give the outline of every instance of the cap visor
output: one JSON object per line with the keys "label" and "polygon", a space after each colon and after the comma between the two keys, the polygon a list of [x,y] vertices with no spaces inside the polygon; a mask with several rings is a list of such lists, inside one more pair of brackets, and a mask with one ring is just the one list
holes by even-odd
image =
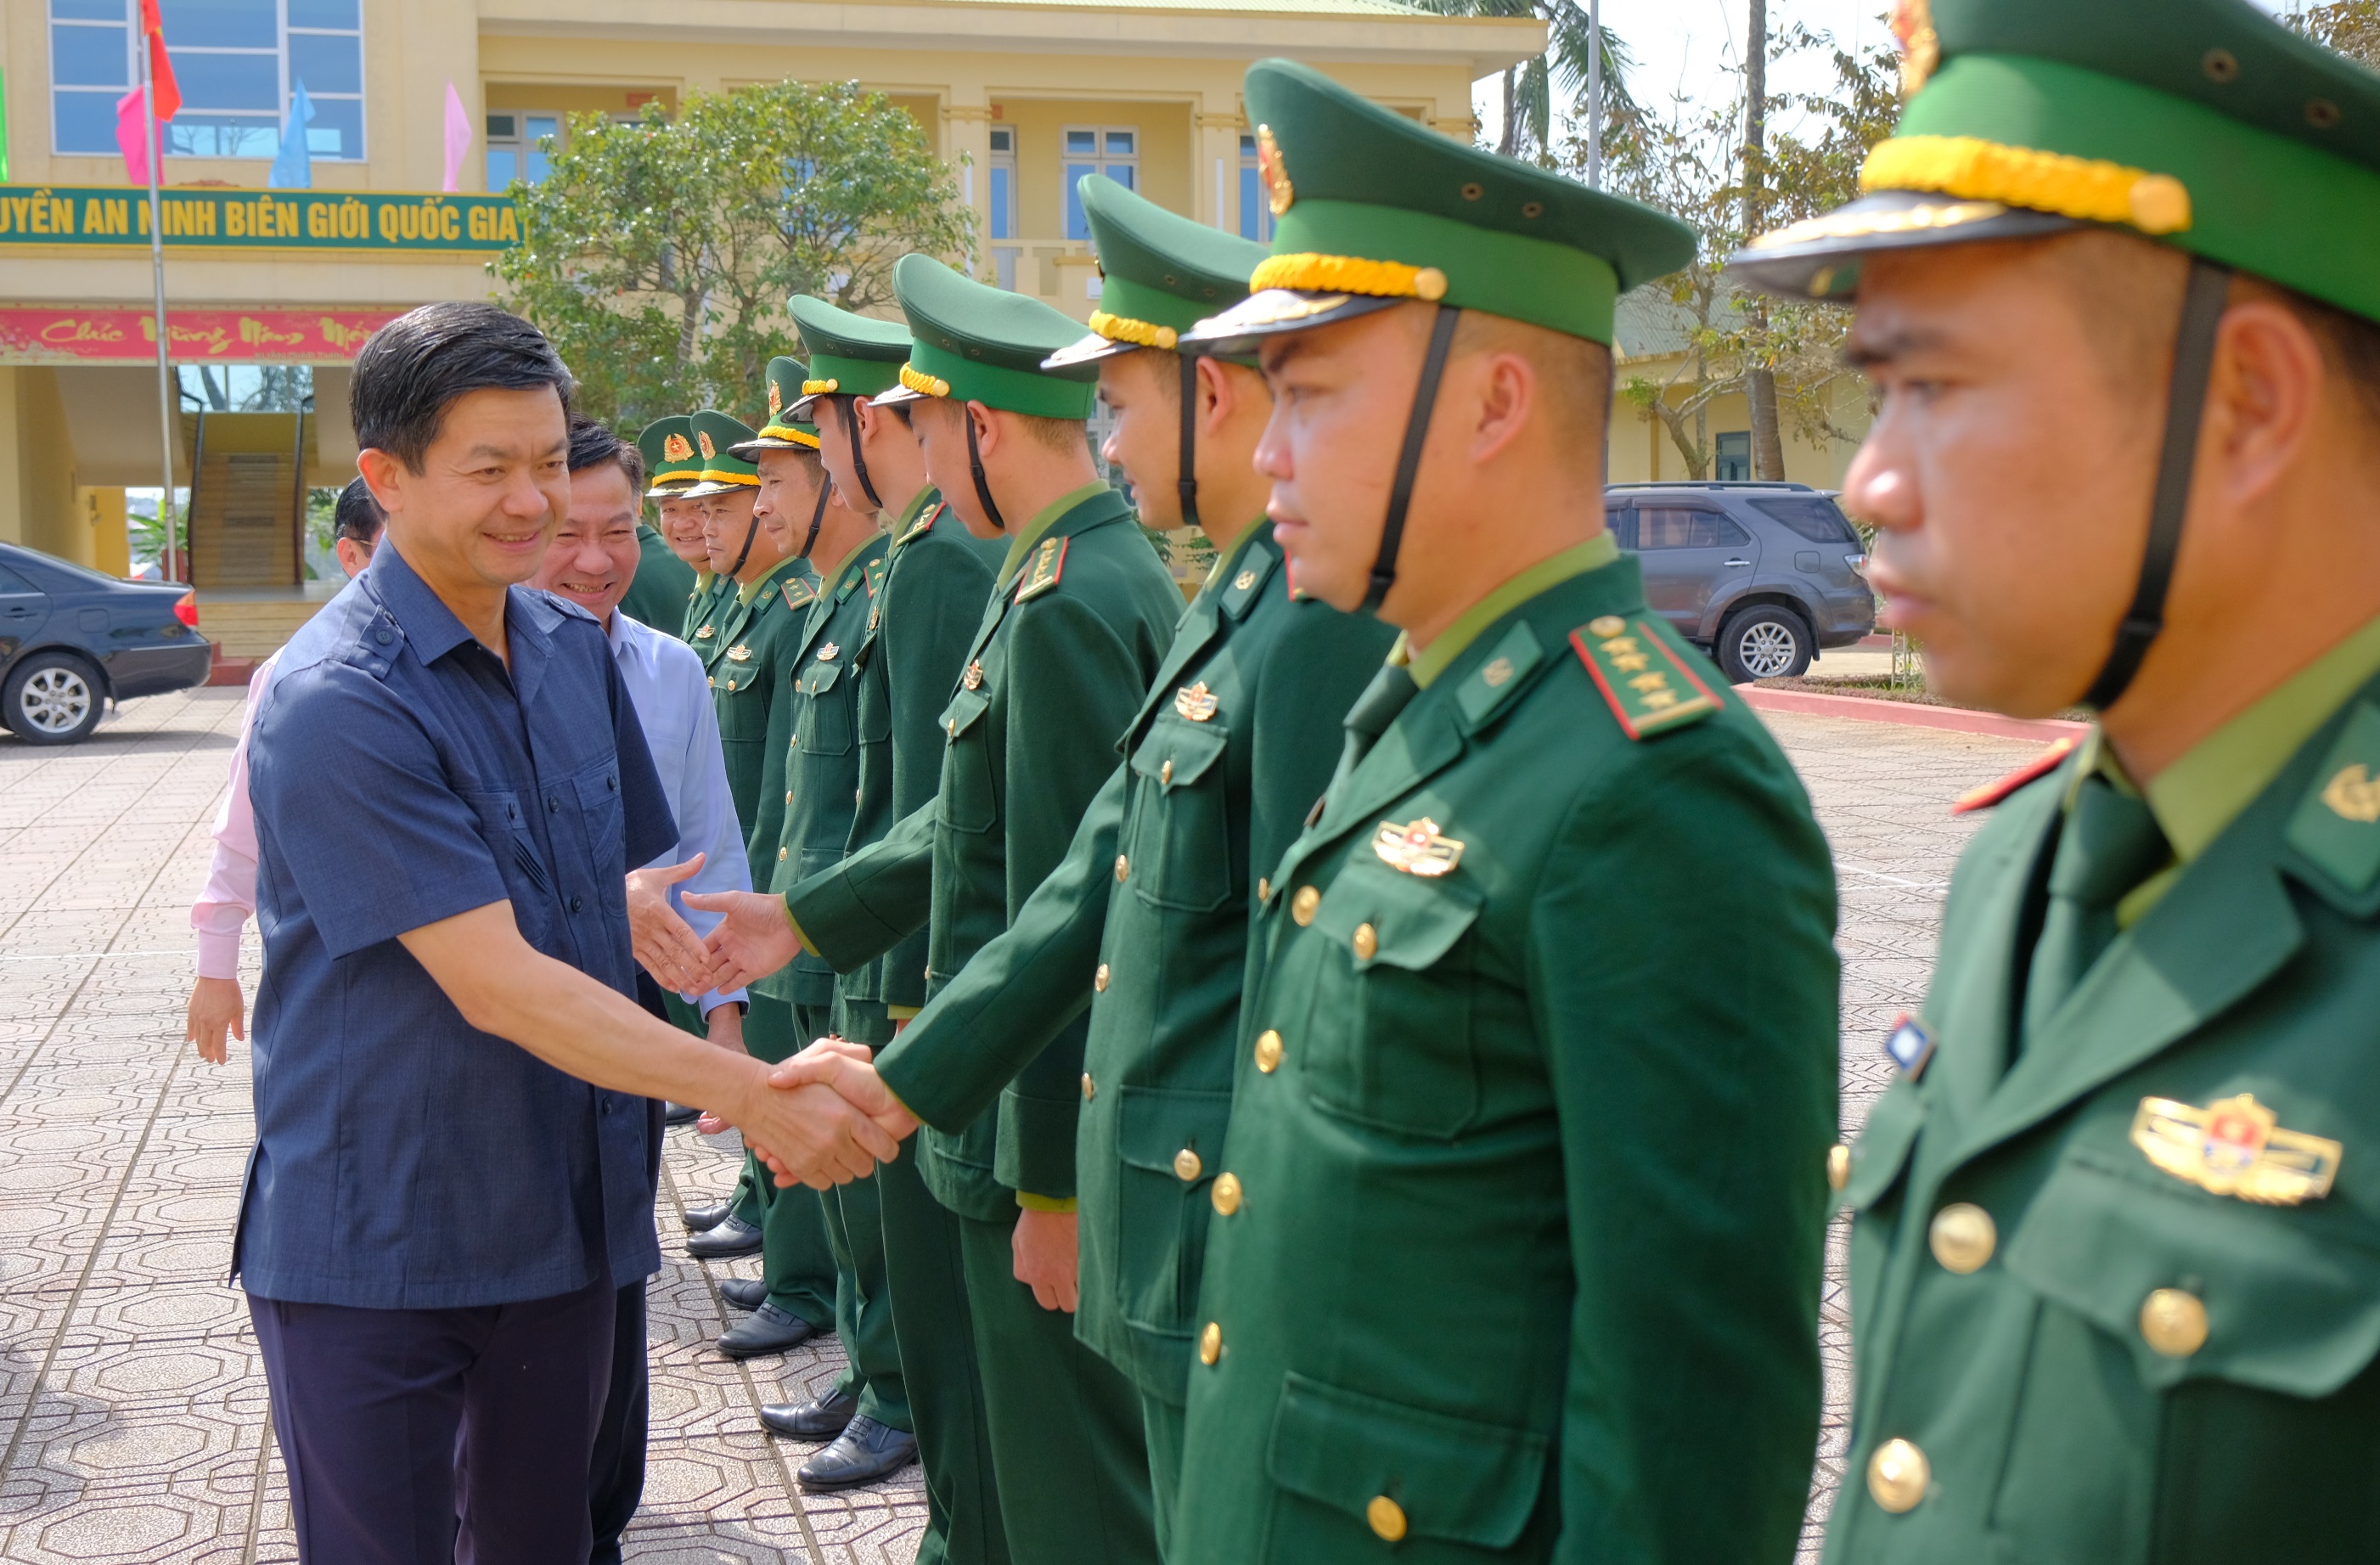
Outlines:
{"label": "cap visor", "polygon": [[834,394],[814,393],[798,396],[784,408],[784,417],[815,423],[815,419],[808,417],[818,401],[824,396]]}
{"label": "cap visor", "polygon": [[1735,281],[1771,295],[1794,298],[1848,299],[1857,291],[1862,260],[1875,254],[1949,245],[2037,237],[2095,225],[2054,213],[1926,192],[1880,190],[1840,209],[1767,234],[1729,258],[1726,271]]}
{"label": "cap visor", "polygon": [[925,394],[914,391],[904,385],[896,385],[869,399],[872,406],[886,406],[928,399]]}
{"label": "cap visor", "polygon": [[1112,358],[1138,349],[1141,345],[1111,339],[1094,332],[1045,358],[1039,366],[1046,370],[1055,370]]}
{"label": "cap visor", "polygon": [[1400,297],[1269,288],[1253,295],[1220,315],[1202,321],[1180,337],[1183,347],[1226,357],[1249,353],[1266,337],[1313,329],[1381,310],[1409,300]]}
{"label": "cap visor", "polygon": [[698,482],[681,491],[678,498],[699,498],[724,492],[735,486],[707,481]]}
{"label": "cap visor", "polygon": [[727,448],[731,455],[742,460],[752,461],[761,452],[787,450],[812,450],[816,448],[797,442],[782,440],[771,437],[760,437],[751,441],[737,443]]}
{"label": "cap visor", "polygon": [[657,499],[677,498],[684,497],[693,485],[687,480],[679,479],[656,482],[645,491],[645,498]]}

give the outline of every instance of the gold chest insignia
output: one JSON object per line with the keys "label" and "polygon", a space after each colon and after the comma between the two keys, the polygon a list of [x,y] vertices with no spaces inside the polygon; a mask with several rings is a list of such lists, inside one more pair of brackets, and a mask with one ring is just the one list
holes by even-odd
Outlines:
{"label": "gold chest insignia", "polygon": [[816,655],[818,661],[832,661],[838,656],[841,649],[837,644],[831,641],[820,646]]}
{"label": "gold chest insignia", "polygon": [[1179,714],[1192,722],[1204,722],[1210,720],[1218,710],[1218,699],[1205,682],[1201,681],[1177,691],[1173,705]]}
{"label": "gold chest insignia", "polygon": [[1407,826],[1383,821],[1377,831],[1373,845],[1378,857],[1397,870],[1427,878],[1439,878],[1452,872],[1459,863],[1466,844],[1442,835],[1436,821],[1422,816]]}
{"label": "gold chest insignia", "polygon": [[2339,1142],[2278,1128],[2276,1113],[2244,1094],[2199,1108],[2169,1098],[2144,1097],[2137,1110],[2130,1138],[2157,1169],[2214,1194],[2265,1205],[2297,1205],[2329,1194],[2344,1154]]}
{"label": "gold chest insignia", "polygon": [[748,646],[738,644],[728,649],[725,655],[729,661],[739,663],[749,661],[753,655]]}
{"label": "gold chest insignia", "polygon": [[698,628],[695,634],[695,639],[701,640],[706,640],[713,638],[715,632],[715,627],[708,623]]}
{"label": "gold chest insignia", "polygon": [[980,661],[969,662],[964,673],[962,680],[963,686],[968,690],[979,689],[983,683],[984,673]]}
{"label": "gold chest insignia", "polygon": [[2346,767],[2332,777],[2321,795],[2322,802],[2340,818],[2356,823],[2370,824],[2380,822],[2380,780],[2372,779],[2363,764],[2353,764]]}

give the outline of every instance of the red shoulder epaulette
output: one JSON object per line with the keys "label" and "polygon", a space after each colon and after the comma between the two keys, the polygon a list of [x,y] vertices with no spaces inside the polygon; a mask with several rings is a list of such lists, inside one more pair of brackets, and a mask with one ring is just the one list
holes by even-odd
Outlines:
{"label": "red shoulder epaulette", "polygon": [[1020,571],[1014,601],[1020,604],[1056,588],[1062,579],[1064,559],[1070,539],[1045,539],[1036,550],[1029,565]]}
{"label": "red shoulder epaulette", "polygon": [[2054,770],[2075,747],[2075,740],[2070,737],[2056,740],[2042,754],[2000,779],[1967,792],[1951,806],[1950,813],[1956,815],[1994,807],[2022,788]]}

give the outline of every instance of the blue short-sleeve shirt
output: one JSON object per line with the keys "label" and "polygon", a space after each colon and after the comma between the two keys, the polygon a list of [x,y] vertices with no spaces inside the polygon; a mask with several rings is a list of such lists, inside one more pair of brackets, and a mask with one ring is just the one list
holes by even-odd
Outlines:
{"label": "blue short-sleeve shirt", "polygon": [[506,900],[528,943],[625,995],[635,991],[624,873],[672,849],[678,833],[600,625],[573,604],[515,588],[505,607],[510,668],[468,632],[391,545],[291,640],[252,722],[249,764],[259,845],[258,917],[266,952],[252,1047],[257,1133],[232,1263],[251,1293],[278,1300],[377,1308],[446,1308],[505,1303],[576,1292],[607,1272],[616,1287],[658,1269],[644,1101],[569,1077],[508,1040],[473,1029],[397,939],[402,932]]}

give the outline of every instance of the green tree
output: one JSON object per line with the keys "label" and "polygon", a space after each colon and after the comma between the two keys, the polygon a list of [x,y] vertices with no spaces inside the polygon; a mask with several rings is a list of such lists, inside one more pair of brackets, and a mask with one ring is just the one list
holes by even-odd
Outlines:
{"label": "green tree", "polygon": [[786,81],[719,94],[692,93],[674,116],[652,105],[632,123],[575,115],[541,183],[513,187],[524,218],[524,241],[492,263],[509,303],[547,332],[580,382],[588,413],[625,427],[698,406],[716,406],[750,418],[769,358],[794,352],[796,334],[783,307],[791,295],[807,292],[862,311],[892,303],[892,264],[913,249],[969,262],[975,225],[957,198],[954,179],[915,119],[883,95],[854,84]]}
{"label": "green tree", "polygon": [[2286,18],[2289,24],[2329,47],[2369,67],[2380,69],[2380,0],[2336,0],[2332,3],[2314,5]]}
{"label": "green tree", "polygon": [[[1548,24],[1548,42],[1546,53],[1501,72],[1502,125],[1497,151],[1504,155],[1529,158],[1550,166],[1555,161],[1554,94],[1557,89],[1572,101],[1573,119],[1586,117],[1585,96],[1594,33],[1585,0],[1415,0],[1419,8],[1447,16],[1538,18]],[[1626,73],[1633,63],[1626,45],[1607,28],[1601,29],[1604,116],[1607,124],[1625,120],[1636,112],[1626,85]]]}

